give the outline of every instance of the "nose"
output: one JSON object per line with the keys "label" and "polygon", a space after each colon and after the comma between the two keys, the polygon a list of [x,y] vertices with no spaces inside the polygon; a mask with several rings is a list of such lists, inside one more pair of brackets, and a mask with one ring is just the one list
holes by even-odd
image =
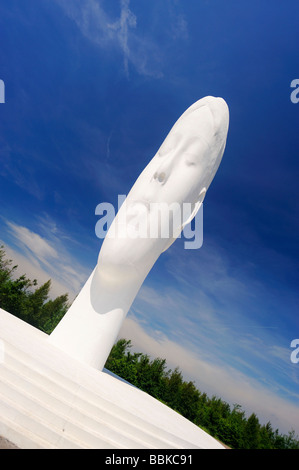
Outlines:
{"label": "nose", "polygon": [[163,159],[163,161],[155,172],[153,176],[153,180],[162,185],[164,185],[168,179],[170,175],[175,164],[175,162],[176,158],[172,158],[174,157],[171,151],[169,155],[164,161]]}

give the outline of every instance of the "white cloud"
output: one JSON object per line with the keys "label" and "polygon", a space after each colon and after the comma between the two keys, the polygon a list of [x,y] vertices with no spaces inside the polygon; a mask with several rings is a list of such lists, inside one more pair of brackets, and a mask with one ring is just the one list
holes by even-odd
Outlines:
{"label": "white cloud", "polygon": [[[14,265],[18,265],[16,274],[19,276],[25,274],[31,279],[37,279],[39,285],[41,285],[50,279],[50,274],[43,269],[37,264],[34,264],[30,258],[21,254],[9,246],[4,242],[0,240],[0,244],[5,246],[5,251],[8,259],[12,259]],[[66,293],[70,293],[70,299],[75,296],[75,292],[71,290],[69,285],[64,284],[58,280],[52,277],[51,280],[51,287],[50,296],[53,298]]]}
{"label": "white cloud", "polygon": [[28,228],[17,225],[11,222],[7,221],[7,225],[9,226],[11,232],[19,242],[27,248],[34,255],[42,262],[47,263],[47,260],[56,259],[58,258],[58,254],[56,249],[47,241],[39,235],[29,230]]}
{"label": "white cloud", "polygon": [[129,36],[129,28],[135,28],[137,23],[137,18],[132,12],[129,7],[130,0],[121,0],[121,8],[120,19],[116,22],[108,26],[115,31],[118,37],[121,48],[123,52],[124,60],[124,67],[127,78],[129,75],[129,69],[128,65],[129,59],[131,54],[128,42]]}
{"label": "white cloud", "polygon": [[[129,64],[131,64],[139,74],[150,77],[157,78],[163,77],[162,67],[163,61],[163,46],[154,39],[153,34],[147,35],[145,30],[138,29],[138,21],[137,17],[133,12],[130,6],[130,0],[120,0],[120,13],[117,19],[110,17],[106,12],[100,0],[74,0],[71,2],[68,0],[56,0],[56,2],[64,11],[68,17],[74,21],[83,36],[96,45],[101,48],[115,47],[121,50],[123,57],[124,72],[129,78]],[[167,24],[167,30],[172,31],[172,33],[168,39],[169,42],[179,39],[186,39],[187,35],[187,24],[184,16],[180,13],[176,13],[174,8],[170,7],[168,14],[169,18],[164,18],[158,26],[160,28]],[[168,42],[165,48],[166,50],[170,44]]]}
{"label": "white cloud", "polygon": [[170,28],[173,39],[181,38],[183,39],[187,39],[188,37],[188,31],[187,22],[185,17],[179,10],[178,6],[178,2],[175,0],[169,0],[168,5],[169,14],[170,18]]}
{"label": "white cloud", "polygon": [[83,35],[88,39],[102,46],[103,45],[114,38],[113,32],[109,27],[109,19],[100,3],[95,0],[75,0],[71,2],[68,0],[56,0],[56,3],[65,11],[66,15],[74,21]]}
{"label": "white cloud", "polygon": [[69,18],[73,20],[82,34],[90,41],[102,48],[106,48],[112,45],[120,47],[122,51],[124,59],[124,70],[128,77],[128,64],[132,59],[133,55],[129,47],[129,34],[130,28],[135,28],[137,20],[135,15],[131,11],[129,7],[129,0],[121,0],[120,5],[120,15],[119,19],[115,21],[107,15],[100,2],[95,0],[76,0],[72,2],[68,0],[55,0],[63,9]]}
{"label": "white cloud", "polygon": [[71,241],[69,237],[60,237],[59,229],[48,219],[40,219],[39,228],[41,233],[47,233],[49,236],[43,236],[23,226],[18,225],[11,221],[5,221],[13,242],[20,250],[13,249],[11,245],[5,241],[3,243],[8,257],[12,259],[14,263],[18,265],[17,275],[25,274],[31,279],[37,279],[39,285],[51,278],[52,286],[50,293],[52,297],[66,293],[68,293],[71,301],[77,295],[90,274],[91,270],[82,265],[71,255],[66,247]]}

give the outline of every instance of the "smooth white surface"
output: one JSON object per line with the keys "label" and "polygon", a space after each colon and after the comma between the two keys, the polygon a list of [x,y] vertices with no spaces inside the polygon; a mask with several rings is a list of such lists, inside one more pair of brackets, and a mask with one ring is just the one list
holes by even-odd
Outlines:
{"label": "smooth white surface", "polygon": [[[136,181],[114,220],[103,243],[96,268],[66,314],[50,336],[49,341],[79,360],[95,367],[102,369],[120,329],[121,325],[144,280],[161,253],[167,249],[180,233],[186,223],[190,222],[200,208],[208,188],[220,164],[225,147],[228,129],[229,117],[228,108],[223,98],[205,97],[188,108],[174,125],[161,147]],[[160,223],[160,229],[166,222],[174,232],[168,237],[132,237],[140,227],[141,218],[145,217],[149,229],[156,221],[156,213],[152,208],[152,203],[163,204],[169,207],[175,203],[182,215],[184,204],[190,204],[192,215],[175,227],[175,214],[171,211],[164,211]],[[111,236],[112,232],[119,236]]]}
{"label": "smooth white surface", "polygon": [[4,360],[0,364],[0,434],[21,448],[86,448],[120,449],[125,448],[136,449],[147,448],[151,449],[168,448],[189,449],[193,448],[218,449],[224,448],[219,442],[180,415],[142,391],[108,374],[78,362],[49,343],[45,334],[6,312],[0,309],[0,340],[4,346]]}

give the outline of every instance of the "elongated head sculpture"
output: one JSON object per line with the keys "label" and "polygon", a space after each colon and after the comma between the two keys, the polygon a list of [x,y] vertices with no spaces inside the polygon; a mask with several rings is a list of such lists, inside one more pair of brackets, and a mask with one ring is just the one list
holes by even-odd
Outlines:
{"label": "elongated head sculpture", "polygon": [[[223,99],[208,96],[198,101],[188,108],[174,125],[159,150],[139,176],[115,218],[102,245],[99,255],[97,265],[86,284],[65,316],[50,336],[50,340],[62,349],[78,359],[96,367],[102,368],[117,336],[122,323],[144,280],[160,254],[168,248],[197,213],[219,166],[225,149],[229,120],[228,106]],[[182,210],[184,203],[190,206],[189,214]]]}
{"label": "elongated head sculpture", "polygon": [[[228,128],[228,107],[222,98],[207,97],[198,101],[185,111],[173,127],[158,151],[136,181],[116,217],[104,241],[98,260],[98,273],[111,277],[113,285],[119,277],[122,284],[125,279],[129,281],[133,276],[143,282],[141,274],[146,275],[160,254],[172,244],[183,228],[185,224],[190,222],[200,208],[208,188],[220,164],[225,147]],[[168,239],[161,231],[167,224]],[[184,204],[191,208],[190,213],[182,209]],[[188,213],[187,221],[182,219]]]}

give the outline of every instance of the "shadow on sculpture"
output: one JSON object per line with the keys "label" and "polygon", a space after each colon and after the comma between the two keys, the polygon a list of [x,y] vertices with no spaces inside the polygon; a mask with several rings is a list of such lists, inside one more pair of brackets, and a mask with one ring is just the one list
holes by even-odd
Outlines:
{"label": "shadow on sculpture", "polygon": [[[142,172],[133,186],[115,218],[102,245],[96,266],[87,282],[64,317],[49,337],[50,342],[77,359],[94,367],[102,369],[119,332],[121,326],[144,280],[161,253],[169,248],[184,228],[196,215],[219,166],[225,149],[229,120],[228,106],[222,98],[206,97],[195,103],[186,110],[174,125],[157,153]],[[189,211],[183,210],[186,205]]]}

